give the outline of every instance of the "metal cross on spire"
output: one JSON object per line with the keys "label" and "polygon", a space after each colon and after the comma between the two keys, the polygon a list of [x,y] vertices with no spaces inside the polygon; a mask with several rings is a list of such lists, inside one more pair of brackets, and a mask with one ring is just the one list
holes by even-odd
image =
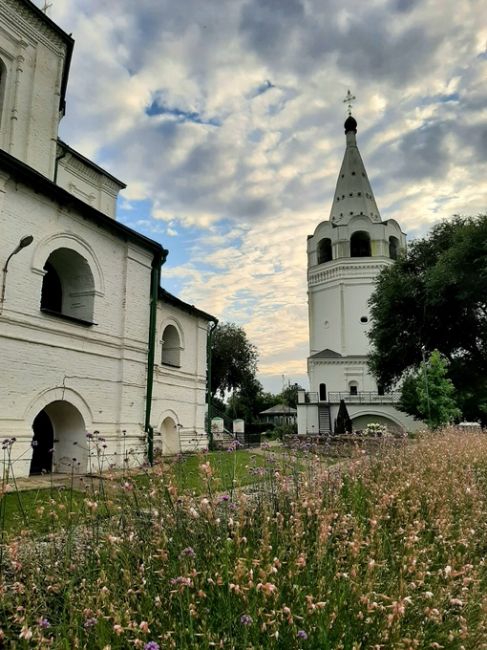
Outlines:
{"label": "metal cross on spire", "polygon": [[48,3],[48,1],[46,0],[44,0],[44,7],[43,5],[42,10],[47,16],[48,9],[52,7],[52,3]]}
{"label": "metal cross on spire", "polygon": [[348,112],[349,116],[351,116],[352,106],[353,101],[357,99],[356,98],[353,94],[352,96],[350,89],[348,89],[347,95],[343,101],[343,103],[349,104],[348,105]]}

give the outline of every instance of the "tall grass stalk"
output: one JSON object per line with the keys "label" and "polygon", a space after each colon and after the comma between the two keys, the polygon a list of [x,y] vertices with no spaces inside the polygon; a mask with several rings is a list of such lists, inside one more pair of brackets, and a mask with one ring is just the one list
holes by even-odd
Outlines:
{"label": "tall grass stalk", "polygon": [[[477,434],[462,435],[452,430],[420,438],[412,444],[384,451],[375,458],[352,460],[347,468],[337,472],[314,453],[269,454],[266,464],[249,467],[256,479],[252,489],[222,492],[217,478],[216,455],[201,456],[199,463],[207,494],[179,490],[172,470],[161,464],[138,482],[127,473],[108,490],[96,482],[65,528],[41,537],[28,530],[5,542],[1,581],[2,605],[0,620],[4,643],[12,647],[116,649],[129,648],[303,648],[357,650],[367,648],[439,648],[468,649],[487,648],[487,438]],[[59,562],[59,550],[72,540],[67,562]],[[235,458],[232,483],[239,467]]]}

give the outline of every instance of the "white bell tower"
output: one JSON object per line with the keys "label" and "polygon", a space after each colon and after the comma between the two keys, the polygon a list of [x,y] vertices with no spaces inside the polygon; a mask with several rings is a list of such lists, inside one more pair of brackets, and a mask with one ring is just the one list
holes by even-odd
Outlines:
{"label": "white bell tower", "polygon": [[[370,326],[370,314],[368,302],[374,290],[376,277],[383,268],[391,264],[406,247],[406,237],[396,220],[382,221],[356,140],[357,126],[349,104],[349,114],[344,124],[346,141],[345,153],[338,177],[329,219],[319,224],[307,242],[308,264],[309,346],[308,369],[310,392],[300,400],[310,407],[316,402],[317,407],[315,416],[308,408],[307,420],[303,422],[303,408],[298,415],[298,433],[330,433],[333,429],[333,422],[340,399],[345,399],[347,405],[358,403],[363,407],[369,400],[379,406],[388,401],[369,372],[367,365],[369,346],[367,332]],[[380,408],[375,414],[374,421],[379,421]],[[347,103],[354,99],[348,91]]]}

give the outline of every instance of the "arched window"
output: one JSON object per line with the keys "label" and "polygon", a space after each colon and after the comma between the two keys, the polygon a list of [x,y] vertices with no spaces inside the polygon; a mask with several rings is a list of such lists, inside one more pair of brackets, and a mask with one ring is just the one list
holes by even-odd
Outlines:
{"label": "arched window", "polygon": [[330,238],[324,238],[319,241],[317,249],[318,259],[318,265],[332,260],[332,243]]}
{"label": "arched window", "polygon": [[349,382],[349,391],[351,396],[355,396],[358,395],[358,384],[356,381],[353,381]]}
{"label": "arched window", "polygon": [[399,242],[398,238],[394,236],[390,236],[389,239],[389,257],[394,260],[397,260],[398,256],[399,248]]}
{"label": "arched window", "polygon": [[162,338],[162,344],[161,363],[175,367],[181,367],[180,359],[182,346],[178,331],[174,325],[168,324],[164,330]]}
{"label": "arched window", "polygon": [[371,257],[371,245],[370,236],[367,232],[363,231],[357,231],[352,234],[350,242],[350,249],[351,257]]}
{"label": "arched window", "polygon": [[93,275],[87,260],[75,251],[67,248],[59,248],[51,253],[44,266],[45,275],[43,279],[40,306],[41,310],[48,313],[80,321],[84,324],[93,324],[94,302],[95,287]]}

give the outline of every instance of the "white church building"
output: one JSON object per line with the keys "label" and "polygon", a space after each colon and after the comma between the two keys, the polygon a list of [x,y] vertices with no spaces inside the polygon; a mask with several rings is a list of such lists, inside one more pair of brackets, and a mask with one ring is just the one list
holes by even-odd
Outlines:
{"label": "white church building", "polygon": [[369,350],[368,330],[370,326],[370,311],[368,302],[373,292],[377,276],[384,267],[393,264],[399,253],[406,249],[406,237],[396,220],[382,221],[356,141],[357,122],[350,114],[345,122],[346,148],[337,182],[329,219],[320,223],[308,238],[307,247],[308,259],[309,355],[308,360],[309,392],[301,391],[298,395],[298,434],[329,434],[333,432],[340,401],[344,399],[354,430],[364,429],[370,421],[384,424],[391,430],[415,430],[419,422],[394,408],[399,396],[395,393],[384,393],[368,370],[367,357]]}
{"label": "white church building", "polygon": [[29,0],[2,0],[0,11],[0,239],[0,439],[16,439],[10,450],[16,476],[48,472],[86,472],[101,454],[106,465],[136,464],[151,456],[153,448],[167,454],[208,446],[205,430],[207,350],[207,337],[216,320],[206,313],[182,301],[160,287],[161,268],[168,252],[159,244],[116,221],[116,200],[124,184],[58,139],[58,127],[65,110],[65,95],[74,41]]}

